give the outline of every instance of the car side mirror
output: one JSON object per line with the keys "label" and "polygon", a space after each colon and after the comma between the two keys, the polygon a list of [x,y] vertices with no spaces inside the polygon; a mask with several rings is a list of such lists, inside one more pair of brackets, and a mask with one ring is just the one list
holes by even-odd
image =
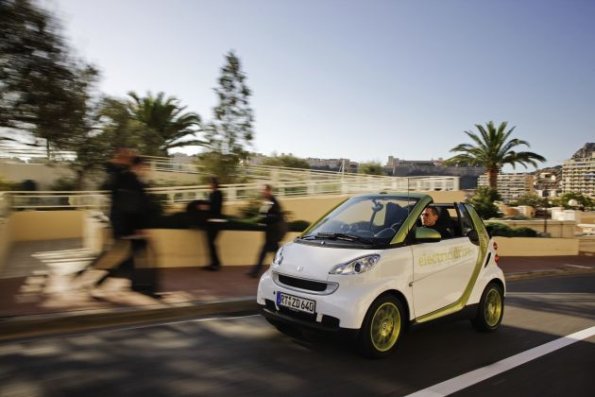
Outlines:
{"label": "car side mirror", "polygon": [[441,235],[438,231],[431,228],[423,227],[418,227],[415,231],[415,237],[416,241],[421,242],[439,242],[441,239]]}

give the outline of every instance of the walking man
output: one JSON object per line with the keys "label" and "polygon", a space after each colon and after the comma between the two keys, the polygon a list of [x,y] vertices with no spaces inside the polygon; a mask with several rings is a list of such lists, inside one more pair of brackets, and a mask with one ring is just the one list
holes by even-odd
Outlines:
{"label": "walking man", "polygon": [[274,197],[271,184],[265,184],[262,191],[263,204],[260,210],[261,219],[260,222],[265,224],[265,240],[260,252],[256,263],[252,269],[248,272],[248,276],[255,278],[258,277],[262,269],[262,265],[265,258],[266,254],[270,252],[275,253],[279,248],[279,243],[283,238],[287,231],[287,227],[282,209],[277,199]]}

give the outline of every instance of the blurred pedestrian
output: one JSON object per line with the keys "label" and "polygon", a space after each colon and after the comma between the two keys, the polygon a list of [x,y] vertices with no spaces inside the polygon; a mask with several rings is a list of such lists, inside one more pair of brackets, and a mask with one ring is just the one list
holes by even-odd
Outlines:
{"label": "blurred pedestrian", "polygon": [[143,179],[147,169],[146,159],[138,156],[133,156],[128,169],[120,170],[113,175],[111,217],[114,240],[112,246],[95,259],[88,269],[100,274],[95,274],[94,287],[99,287],[119,268],[125,265],[129,265],[132,275],[132,289],[151,296],[155,296],[157,282],[154,271],[151,254],[149,256],[150,245],[145,230],[147,224],[149,199],[145,189],[146,185]]}
{"label": "blurred pedestrian", "polygon": [[206,270],[213,271],[218,271],[221,267],[221,263],[217,252],[216,239],[220,230],[220,222],[223,216],[222,214],[223,196],[222,192],[219,189],[219,183],[217,177],[212,177],[210,180],[210,185],[211,191],[208,200],[208,218],[205,226],[206,228],[207,243],[209,252],[210,262],[205,268]]}
{"label": "blurred pedestrian", "polygon": [[283,238],[287,231],[287,226],[283,212],[278,200],[274,196],[272,186],[268,184],[265,184],[261,193],[263,200],[263,204],[260,209],[260,223],[265,224],[265,240],[262,246],[256,263],[247,275],[254,278],[258,277],[261,271],[266,254],[270,252],[273,253],[279,249],[279,243]]}

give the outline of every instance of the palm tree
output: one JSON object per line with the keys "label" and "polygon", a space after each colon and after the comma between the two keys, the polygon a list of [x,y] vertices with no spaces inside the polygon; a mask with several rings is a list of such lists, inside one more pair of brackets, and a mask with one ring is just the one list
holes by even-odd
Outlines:
{"label": "palm tree", "polygon": [[547,160],[542,156],[533,152],[521,151],[514,151],[517,146],[525,146],[530,147],[529,142],[515,138],[508,139],[516,127],[507,130],[507,122],[502,122],[499,126],[495,126],[493,121],[489,121],[485,126],[478,124],[475,125],[480,134],[469,131],[464,131],[467,136],[473,140],[475,144],[464,143],[458,145],[450,150],[452,152],[463,152],[445,161],[449,164],[459,165],[483,166],[487,170],[489,187],[493,189],[497,189],[497,177],[503,165],[510,164],[514,168],[518,163],[527,168],[527,163],[537,168],[537,161],[543,162]]}
{"label": "palm tree", "polygon": [[141,98],[134,92],[129,92],[128,108],[132,118],[142,124],[146,129],[144,136],[144,153],[150,155],[166,155],[169,149],[193,145],[205,145],[203,141],[197,139],[183,140],[182,138],[194,135],[200,130],[201,120],[199,115],[193,112],[184,112],[186,108],[179,105],[179,101],[174,97],[165,97],[165,93],[159,92],[155,97],[149,92],[146,97]]}

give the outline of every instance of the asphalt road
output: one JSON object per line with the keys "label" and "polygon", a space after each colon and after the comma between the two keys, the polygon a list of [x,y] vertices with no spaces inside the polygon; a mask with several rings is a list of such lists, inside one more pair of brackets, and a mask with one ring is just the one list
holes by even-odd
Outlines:
{"label": "asphalt road", "polygon": [[[405,335],[396,354],[384,360],[366,360],[354,353],[347,342],[313,335],[297,340],[280,334],[259,316],[208,318],[136,328],[94,332],[0,344],[0,396],[315,396],[404,396],[414,393],[427,396],[447,395],[434,385],[446,382],[456,396],[595,396],[595,335],[544,355],[539,353],[544,344],[595,326],[595,274],[577,277],[558,277],[510,282],[503,325],[495,334],[476,333],[467,321],[447,321],[415,328]],[[513,361],[537,346],[537,358],[502,372],[506,367],[500,360]],[[482,381],[473,385],[466,384],[465,379],[477,379],[478,373],[500,368],[501,373],[489,375]]]}

